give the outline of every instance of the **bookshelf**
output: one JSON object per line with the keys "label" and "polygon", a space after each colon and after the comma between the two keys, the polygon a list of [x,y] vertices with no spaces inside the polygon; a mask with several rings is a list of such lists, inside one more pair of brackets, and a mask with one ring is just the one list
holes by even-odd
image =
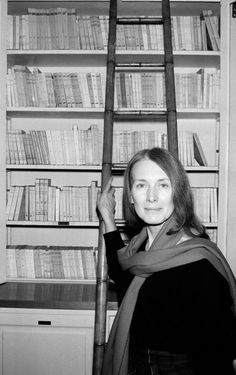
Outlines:
{"label": "bookshelf", "polygon": [[[3,234],[1,248],[8,251],[1,251],[1,281],[8,280],[38,280],[31,271],[31,277],[18,276],[6,267],[9,256],[16,265],[16,255],[21,249],[23,260],[30,249],[30,263],[33,267],[32,248],[37,253],[40,246],[43,254],[52,255],[55,247],[61,246],[58,256],[61,260],[69,246],[74,253],[79,246],[96,252],[98,236],[98,223],[93,203],[88,198],[87,209],[91,211],[85,218],[69,210],[64,215],[58,211],[48,218],[48,205],[43,219],[26,220],[26,190],[36,186],[36,179],[47,181],[49,186],[57,188],[59,206],[78,207],[74,202],[84,202],[83,197],[76,201],[74,194],[68,191],[90,186],[93,180],[99,187],[101,180],[101,153],[103,122],[103,97],[105,81],[106,47],[105,29],[107,20],[109,2],[103,1],[24,2],[19,0],[3,0],[1,4],[1,83],[4,88],[7,75],[7,90],[1,99],[1,123],[6,125],[7,130],[1,139],[1,174],[6,177],[6,186],[1,185],[2,199],[2,210],[1,230]],[[226,204],[224,174],[226,163],[226,143],[223,133],[224,122],[220,121],[219,96],[219,84],[225,80],[219,77],[222,57],[218,47],[212,47],[212,43],[204,44],[202,35],[191,32],[192,39],[183,41],[183,36],[193,26],[193,22],[201,22],[200,16],[203,10],[212,10],[214,16],[220,17],[220,3],[213,1],[188,1],[188,8],[185,1],[173,1],[172,12],[174,23],[186,23],[185,30],[176,27],[174,55],[176,74],[178,121],[178,128],[181,134],[181,159],[185,165],[195,192],[214,192],[214,199],[208,199],[208,219],[203,219],[213,237],[225,253],[226,230],[225,211]],[[150,103],[157,113],[163,109],[163,91],[156,91],[154,98],[150,97],[150,90],[145,98],[139,92],[143,91],[142,78],[135,72],[121,73],[116,86],[116,104],[121,112],[127,112],[126,118],[120,121],[118,113],[115,122],[115,132],[120,148],[119,155],[114,155],[114,174],[116,187],[122,186],[122,176],[127,159],[135,149],[153,146],[150,140],[155,131],[163,136],[166,132],[166,126],[163,119],[150,113]],[[160,36],[153,28],[137,34],[137,30],[119,30],[119,47],[117,53],[117,62],[161,62],[163,55]],[[73,20],[72,38],[69,43],[66,35],[61,29],[59,44],[49,38],[42,25],[47,25],[50,32],[50,19],[56,16],[52,9],[73,9],[73,13],[64,10],[62,27],[68,27],[68,20]],[[160,3],[156,1],[142,2],[118,1],[119,15],[133,15],[134,6],[138,16],[160,13]],[[5,206],[14,189],[21,186],[23,190],[23,201],[18,201],[18,209],[25,212],[21,215],[14,215],[6,221]],[[95,278],[73,277],[53,277],[56,272],[51,272],[50,277],[39,277],[38,281],[88,282],[95,283]],[[193,138],[193,133],[197,133],[207,163],[198,163]],[[80,23],[84,24],[90,20],[90,40],[82,43],[80,37]],[[54,92],[54,101],[50,102],[46,77],[58,85],[62,98]],[[96,27],[103,32],[102,39],[96,39],[93,31],[95,14],[101,18]],[[36,19],[40,34],[40,39],[33,45],[32,36],[35,31],[32,19]],[[76,100],[73,82],[74,76],[81,92],[82,103]],[[87,137],[83,145],[78,146],[78,136],[75,131]],[[95,137],[88,132],[95,125],[99,142],[93,142]],[[14,35],[12,24],[19,26],[19,33],[24,29],[23,35]],[[123,83],[129,96],[119,95],[119,88]],[[192,81],[196,83],[203,95],[192,90]],[[47,194],[43,194],[44,205],[53,198]],[[217,195],[219,201],[212,211],[211,205]],[[122,216],[118,216],[120,227],[125,228]],[[87,153],[82,158],[75,146]],[[43,9],[45,14],[35,15],[37,9]],[[159,88],[162,77],[155,76],[156,81]],[[32,147],[32,132],[36,133],[35,143]],[[42,92],[48,95],[48,101],[44,102]],[[33,9],[33,14],[26,16],[29,8]],[[141,120],[138,125],[136,119],[137,111]],[[149,82],[153,80],[153,73],[149,72]],[[200,45],[190,44],[197,39]],[[18,86],[14,83],[16,79],[21,82]],[[132,142],[132,150],[126,145]],[[6,151],[4,137],[8,142]],[[37,147],[38,155],[33,155]],[[75,23],[76,14],[80,16]],[[39,203],[35,197],[35,206]],[[70,262],[79,262],[77,258]]]}

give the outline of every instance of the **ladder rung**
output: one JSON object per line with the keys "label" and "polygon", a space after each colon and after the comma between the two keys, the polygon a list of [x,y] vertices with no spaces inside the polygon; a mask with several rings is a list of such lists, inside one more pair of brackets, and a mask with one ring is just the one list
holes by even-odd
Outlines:
{"label": "ladder rung", "polygon": [[117,18],[117,24],[163,24],[163,20],[162,17],[141,17],[129,16],[131,17],[126,16],[128,17],[121,17]]}
{"label": "ladder rung", "polygon": [[162,70],[163,72],[165,65],[162,63],[117,63],[116,66],[116,70],[135,70],[133,69],[140,70]]}
{"label": "ladder rung", "polygon": [[138,116],[149,117],[163,117],[167,114],[165,110],[152,110],[154,109],[146,110],[127,109],[123,109],[125,110],[116,110],[114,111],[114,115],[116,118],[121,117],[134,117]]}
{"label": "ladder rung", "polygon": [[116,171],[119,170],[117,171],[124,170],[126,168],[127,164],[128,163],[113,163],[112,166],[113,171],[116,170]]}

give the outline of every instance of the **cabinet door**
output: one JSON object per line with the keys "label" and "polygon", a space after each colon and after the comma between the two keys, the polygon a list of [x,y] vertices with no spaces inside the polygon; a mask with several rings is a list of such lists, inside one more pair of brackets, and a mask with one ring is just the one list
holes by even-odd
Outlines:
{"label": "cabinet door", "polygon": [[0,371],[0,375],[91,375],[92,371],[92,354],[93,332],[93,328],[70,328],[48,327],[1,327],[1,334],[2,338],[1,342],[2,364]]}

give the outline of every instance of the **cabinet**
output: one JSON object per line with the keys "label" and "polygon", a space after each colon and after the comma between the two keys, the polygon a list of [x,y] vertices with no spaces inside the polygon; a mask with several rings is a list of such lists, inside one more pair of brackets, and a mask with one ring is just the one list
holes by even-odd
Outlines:
{"label": "cabinet", "polygon": [[[1,360],[0,375],[23,375],[25,374],[40,375],[44,374],[61,375],[67,374],[72,375],[91,375],[92,371],[93,338],[94,326],[94,311],[90,310],[64,310],[16,309],[0,308],[0,334],[1,338],[0,343]],[[115,313],[114,311],[108,311],[107,323],[109,332]]]}
{"label": "cabinet", "polygon": [[[26,202],[30,201],[24,189],[25,200],[18,208],[23,214],[5,222],[5,207],[10,198],[12,186],[36,186],[39,179],[52,187],[57,187],[57,192],[60,196],[60,209],[67,207],[75,208],[82,204],[86,198],[74,201],[76,192],[70,193],[73,187],[90,186],[92,181],[96,181],[99,187],[101,179],[101,164],[93,159],[85,162],[71,162],[69,141],[72,131],[82,130],[89,146],[91,152],[103,143],[100,135],[103,129],[103,105],[99,100],[101,92],[93,92],[95,103],[85,101],[81,104],[70,103],[67,95],[67,104],[58,102],[56,106],[46,103],[34,104],[32,82],[27,84],[31,87],[30,96],[16,99],[9,91],[9,74],[13,68],[26,67],[32,72],[38,68],[44,77],[49,73],[54,75],[54,81],[59,77],[54,74],[59,73],[68,80],[68,73],[76,73],[84,93],[89,95],[89,86],[85,86],[83,78],[87,73],[87,83],[93,80],[93,84],[104,92],[104,81],[106,57],[105,45],[92,45],[90,39],[90,49],[83,45],[70,45],[67,38],[59,40],[59,47],[48,44],[47,33],[38,20],[43,18],[46,26],[52,8],[73,9],[70,15],[108,17],[109,2],[93,1],[59,2],[29,2],[5,0],[1,2],[1,82],[4,93],[1,97],[1,122],[9,132],[13,133],[38,131],[37,140],[42,147],[44,134],[51,131],[51,142],[59,137],[54,156],[62,158],[53,162],[45,162],[46,157],[41,150],[41,160],[36,158],[36,162],[26,163],[19,160],[13,163],[10,159],[5,164],[5,155],[11,145],[5,141],[6,133],[1,136],[1,172],[3,177],[1,183],[1,216],[1,280],[48,279],[55,281],[60,279],[95,283],[95,277],[81,275],[77,272],[79,263],[84,267],[86,260],[79,260],[79,252],[86,253],[77,247],[79,246],[93,253],[92,263],[95,259],[94,252],[98,239],[98,225],[94,210],[85,219],[78,216],[78,212],[68,211],[61,216],[56,210],[52,219],[41,216],[32,220],[26,220]],[[208,188],[218,197],[218,216],[204,222],[215,237],[217,232],[217,243],[226,255],[226,239],[231,235],[227,230],[228,182],[226,178],[228,157],[227,152],[227,124],[219,111],[225,112],[224,106],[213,105],[208,96],[204,105],[199,107],[190,101],[191,93],[185,90],[178,95],[178,129],[182,132],[197,133],[201,143],[208,165],[186,165],[191,183],[196,192]],[[226,58],[217,50],[192,49],[186,44],[173,52],[176,74],[189,74],[190,79],[194,79],[191,73],[198,75],[201,70],[205,72],[223,70],[222,62],[226,63]],[[137,123],[135,116],[130,116],[127,112],[127,118],[121,121],[116,120],[114,129],[126,142],[135,131],[141,133],[144,128],[148,137],[154,130],[162,133],[166,133],[166,123],[162,120],[140,113],[141,122]],[[120,44],[116,55],[119,62],[160,62],[163,58],[163,50],[153,43],[142,49],[131,41],[132,33],[130,29],[128,36],[124,33],[126,40],[131,42],[125,50]],[[172,1],[172,17],[191,16],[186,22],[191,22],[206,9],[210,9],[216,17],[220,17],[220,2],[210,1]],[[134,7],[137,16],[148,15],[160,15],[160,2],[150,1],[118,1],[118,11],[119,15],[134,15]],[[33,43],[27,30],[32,30],[32,17],[24,18],[30,8],[38,29],[38,39],[31,49],[25,41]],[[118,187],[122,185],[122,174],[125,163],[119,163],[114,167],[115,175],[114,184]],[[15,44],[16,35],[6,31],[11,23],[13,28],[20,24],[21,39]],[[225,48],[227,38],[226,27],[221,16],[221,45]],[[88,130],[93,124],[97,125],[96,142],[92,143]],[[40,252],[44,262],[38,260],[44,271],[40,274],[36,272],[36,258]],[[136,98],[130,101],[132,109],[139,109]],[[221,74],[221,86],[225,87],[225,75]],[[72,87],[65,87],[64,95],[71,93]],[[159,41],[157,34],[152,34],[150,40]],[[38,9],[44,9],[45,14],[35,15]],[[202,207],[209,207],[210,195]],[[18,152],[20,148],[19,134],[16,141]],[[8,90],[5,90],[6,76],[8,72]],[[72,258],[64,260],[63,255],[68,256],[70,250]],[[61,28],[59,35],[67,37]],[[185,103],[180,102],[181,96],[185,96]],[[103,42],[104,36],[106,21],[103,25]],[[224,93],[220,103],[225,103]],[[68,17],[66,26],[69,34],[69,29]],[[59,15],[63,18],[62,29],[65,25],[63,15]],[[41,184],[38,191],[45,189]],[[116,105],[120,102],[117,94]],[[69,275],[68,270],[76,269]],[[212,76],[207,77],[211,83]],[[16,49],[8,49],[10,45]],[[10,247],[6,252],[6,244]]]}
{"label": "cabinet", "polygon": [[90,375],[92,371],[93,326],[94,316],[94,311],[80,311],[73,312],[65,310],[57,311],[49,310],[1,309],[0,316],[1,352],[2,356],[0,373],[3,375],[44,374],[67,374],[74,375],[78,373],[78,368],[81,375]]}

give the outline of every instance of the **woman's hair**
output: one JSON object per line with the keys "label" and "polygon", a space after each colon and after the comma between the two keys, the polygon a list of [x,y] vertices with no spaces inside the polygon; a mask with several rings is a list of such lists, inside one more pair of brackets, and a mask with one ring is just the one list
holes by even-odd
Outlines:
{"label": "woman's hair", "polygon": [[162,148],[155,147],[157,148],[145,149],[138,152],[131,159],[127,166],[124,177],[124,194],[123,201],[124,215],[128,225],[132,230],[137,231],[146,224],[138,217],[131,201],[132,177],[132,170],[134,165],[142,159],[150,160],[157,164],[166,174],[170,180],[173,192],[173,199],[174,209],[173,213],[177,227],[172,228],[171,232],[176,232],[183,228],[187,233],[191,232],[193,234],[208,237],[206,233],[205,227],[201,224],[194,211],[194,205],[192,192],[188,177],[180,161],[173,156],[170,152]]}

